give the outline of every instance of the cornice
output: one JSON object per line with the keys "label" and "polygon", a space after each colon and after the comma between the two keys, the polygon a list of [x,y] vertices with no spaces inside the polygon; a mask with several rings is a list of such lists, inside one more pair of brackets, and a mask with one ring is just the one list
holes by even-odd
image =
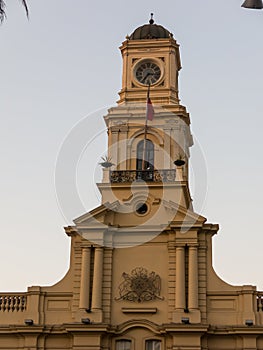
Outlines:
{"label": "cornice", "polygon": [[258,325],[248,326],[242,325],[238,326],[227,326],[221,325],[223,326],[210,326],[208,330],[207,329],[207,334],[212,335],[261,335],[262,337],[263,329],[263,325]]}

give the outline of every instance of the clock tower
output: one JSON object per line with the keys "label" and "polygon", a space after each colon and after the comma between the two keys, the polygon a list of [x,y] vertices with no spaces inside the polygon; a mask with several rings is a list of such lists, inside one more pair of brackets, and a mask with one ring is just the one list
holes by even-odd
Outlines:
{"label": "clock tower", "polygon": [[[142,194],[142,189],[146,189],[148,193],[146,200],[150,207],[150,203],[160,198],[177,203],[186,209],[192,209],[192,200],[190,194],[188,180],[188,172],[189,150],[193,143],[190,128],[190,119],[185,107],[180,104],[178,93],[178,74],[181,66],[179,46],[171,33],[160,25],[154,24],[152,17],[149,23],[138,28],[123,42],[120,48],[123,60],[122,79],[122,87],[119,93],[120,98],[117,106],[110,109],[104,118],[108,129],[108,156],[114,165],[111,169],[104,169],[103,181],[98,186],[102,194],[102,203],[111,202],[119,200],[121,204],[133,211],[136,206],[133,202],[138,193]],[[154,120],[147,121],[147,95],[154,110]],[[185,166],[175,166],[174,162],[179,159]],[[149,211],[147,215],[153,215]]]}

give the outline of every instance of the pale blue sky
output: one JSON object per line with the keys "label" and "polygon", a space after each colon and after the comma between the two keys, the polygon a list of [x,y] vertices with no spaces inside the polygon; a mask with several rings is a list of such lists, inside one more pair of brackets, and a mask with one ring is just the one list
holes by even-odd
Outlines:
{"label": "pale blue sky", "polygon": [[[262,223],[263,213],[261,204],[263,167],[262,154],[263,145],[262,132],[263,124],[262,115],[263,93],[262,65],[263,59],[263,11],[244,10],[240,6],[243,1],[233,0],[212,1],[208,0],[139,1],[123,2],[119,1],[59,0],[28,1],[31,21],[27,21],[20,1],[6,0],[8,18],[0,28],[0,46],[1,77],[0,81],[1,155],[0,210],[1,214],[1,291],[22,291],[31,285],[50,285],[58,281],[65,273],[69,264],[69,240],[62,227],[72,223],[65,220],[57,204],[54,182],[55,165],[61,144],[83,117],[89,116],[91,130],[98,133],[103,131],[102,117],[106,108],[115,104],[121,85],[121,57],[118,47],[136,27],[148,22],[150,12],[154,12],[156,23],[161,24],[173,33],[180,46],[183,67],[180,73],[180,98],[191,114],[192,132],[198,145],[191,150],[194,167],[194,204],[196,211],[207,217],[209,222],[219,223],[221,228],[214,242],[214,265],[218,274],[228,282],[235,284],[254,284],[263,290],[263,277],[261,273],[263,233]],[[105,140],[102,132],[89,146],[79,165],[79,190],[86,210],[91,209],[99,203],[92,175],[98,180],[97,165],[99,155],[104,154]],[[204,153],[208,175],[208,193],[203,204],[204,172],[196,167],[200,146]],[[83,214],[76,209],[74,216]]]}

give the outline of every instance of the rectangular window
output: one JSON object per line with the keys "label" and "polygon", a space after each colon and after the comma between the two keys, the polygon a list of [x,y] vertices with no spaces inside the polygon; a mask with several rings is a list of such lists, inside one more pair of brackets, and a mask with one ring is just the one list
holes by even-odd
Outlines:
{"label": "rectangular window", "polygon": [[131,340],[128,340],[124,339],[122,340],[117,340],[116,343],[116,350],[131,350]]}
{"label": "rectangular window", "polygon": [[146,343],[146,350],[161,350],[161,341],[159,340],[147,340]]}

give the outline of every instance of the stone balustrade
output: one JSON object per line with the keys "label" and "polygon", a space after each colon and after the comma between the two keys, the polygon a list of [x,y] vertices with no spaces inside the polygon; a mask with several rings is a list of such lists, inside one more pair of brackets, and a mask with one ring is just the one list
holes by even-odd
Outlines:
{"label": "stone balustrade", "polygon": [[263,292],[257,292],[256,299],[257,297],[257,310],[258,312],[262,312],[263,310]]}
{"label": "stone balustrade", "polygon": [[26,302],[27,300],[26,293],[23,294],[19,293],[15,293],[9,294],[11,293],[7,293],[5,294],[1,294],[0,297],[0,312],[18,312],[25,311],[26,309]]}

